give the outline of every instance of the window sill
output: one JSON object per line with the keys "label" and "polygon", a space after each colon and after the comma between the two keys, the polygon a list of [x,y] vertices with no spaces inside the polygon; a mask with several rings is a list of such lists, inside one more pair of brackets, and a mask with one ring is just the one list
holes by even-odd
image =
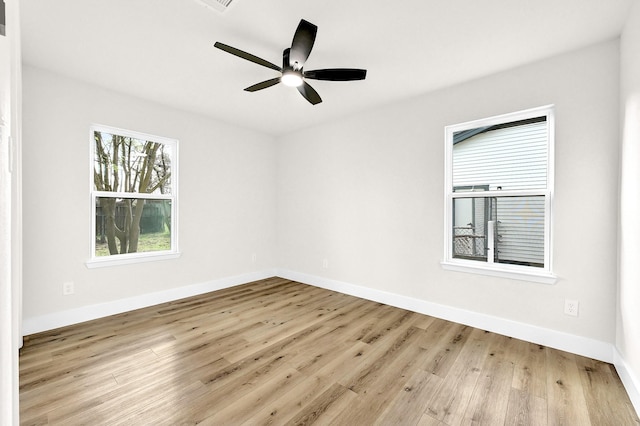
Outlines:
{"label": "window sill", "polygon": [[97,258],[93,258],[85,262],[87,268],[91,269],[111,266],[115,266],[148,262],[160,261],[178,258],[181,256],[181,252],[165,252],[161,253],[153,253],[131,254],[108,256]]}
{"label": "window sill", "polygon": [[442,261],[441,265],[443,269],[452,271],[470,273],[526,281],[547,284],[555,284],[557,280],[557,276],[551,273],[544,271],[537,271],[523,270],[519,268],[511,268],[503,266],[495,267],[480,265],[471,265],[468,263],[462,263],[447,261]]}

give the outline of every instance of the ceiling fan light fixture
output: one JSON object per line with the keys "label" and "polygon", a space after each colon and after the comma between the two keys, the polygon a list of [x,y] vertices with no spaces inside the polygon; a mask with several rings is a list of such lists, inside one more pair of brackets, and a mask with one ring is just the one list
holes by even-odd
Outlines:
{"label": "ceiling fan light fixture", "polygon": [[[306,80],[345,81],[364,80],[366,76],[366,70],[362,69],[344,68],[319,69],[308,71],[302,70],[315,42],[317,30],[317,26],[307,21],[302,19],[297,28],[290,47],[283,50],[282,63],[281,67],[259,57],[220,42],[215,42],[214,47],[238,57],[279,72],[281,75],[258,83],[243,89],[249,92],[254,92],[268,88],[280,83],[290,87],[296,87],[298,91],[313,106],[323,101],[320,96]],[[233,1],[231,0],[215,0],[219,1]]]}
{"label": "ceiling fan light fixture", "polygon": [[303,79],[301,73],[297,72],[293,70],[285,70],[282,75],[281,81],[285,86],[292,87],[300,87],[303,83]]}

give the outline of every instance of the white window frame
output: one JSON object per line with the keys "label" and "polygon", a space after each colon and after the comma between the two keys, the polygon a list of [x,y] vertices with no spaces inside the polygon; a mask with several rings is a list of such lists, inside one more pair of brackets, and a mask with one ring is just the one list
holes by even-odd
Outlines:
{"label": "white window frame", "polygon": [[[180,256],[178,241],[178,188],[179,166],[178,155],[178,140],[99,124],[92,124],[90,128],[90,147],[89,176],[91,211],[91,226],[90,259],[86,261],[86,267],[92,268],[174,259]],[[171,194],[153,194],[122,192],[100,191],[95,190],[94,179],[95,144],[94,135],[96,131],[164,144],[171,149]],[[139,198],[150,199],[162,199],[171,200],[171,246],[170,250],[148,252],[119,254],[95,257],[96,239],[95,235],[96,225],[96,199],[99,197]]]}
{"label": "white window frame", "polygon": [[[444,232],[444,260],[440,263],[444,269],[448,270],[508,278],[550,284],[554,284],[557,278],[552,271],[552,214],[554,179],[554,136],[555,132],[554,117],[554,105],[540,107],[491,117],[448,126],[445,127],[445,188],[444,201],[445,205]],[[453,258],[453,240],[452,236],[453,222],[453,201],[457,198],[467,198],[470,194],[466,192],[453,192],[453,138],[455,133],[477,128],[546,116],[547,126],[548,153],[547,162],[547,184],[545,189],[535,190],[512,190],[508,191],[496,190],[483,191],[482,195],[487,197],[526,196],[545,196],[544,237],[544,267],[538,267],[497,263],[474,260]]]}

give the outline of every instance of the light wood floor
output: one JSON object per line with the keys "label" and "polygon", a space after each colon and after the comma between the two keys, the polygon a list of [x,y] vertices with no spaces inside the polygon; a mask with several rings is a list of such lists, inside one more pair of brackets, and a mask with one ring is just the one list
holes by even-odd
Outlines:
{"label": "light wood floor", "polygon": [[619,379],[611,365],[488,332],[278,278],[274,278],[31,336],[26,341],[20,357],[21,424],[108,425],[242,425],[290,424],[381,425],[606,425],[619,426],[640,424]]}

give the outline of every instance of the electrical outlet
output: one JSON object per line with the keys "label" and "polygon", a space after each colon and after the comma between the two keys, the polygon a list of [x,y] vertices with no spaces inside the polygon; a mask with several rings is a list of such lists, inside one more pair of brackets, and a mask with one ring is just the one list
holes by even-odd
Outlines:
{"label": "electrical outlet", "polygon": [[74,294],[75,290],[74,289],[74,283],[72,282],[66,282],[64,283],[63,284],[63,295],[69,295]]}
{"label": "electrical outlet", "polygon": [[566,315],[578,317],[579,307],[579,301],[566,299],[565,301],[565,305],[564,312]]}
{"label": "electrical outlet", "polygon": [[328,259],[324,258],[326,259],[323,259],[323,268],[327,269],[329,268],[329,264]]}

